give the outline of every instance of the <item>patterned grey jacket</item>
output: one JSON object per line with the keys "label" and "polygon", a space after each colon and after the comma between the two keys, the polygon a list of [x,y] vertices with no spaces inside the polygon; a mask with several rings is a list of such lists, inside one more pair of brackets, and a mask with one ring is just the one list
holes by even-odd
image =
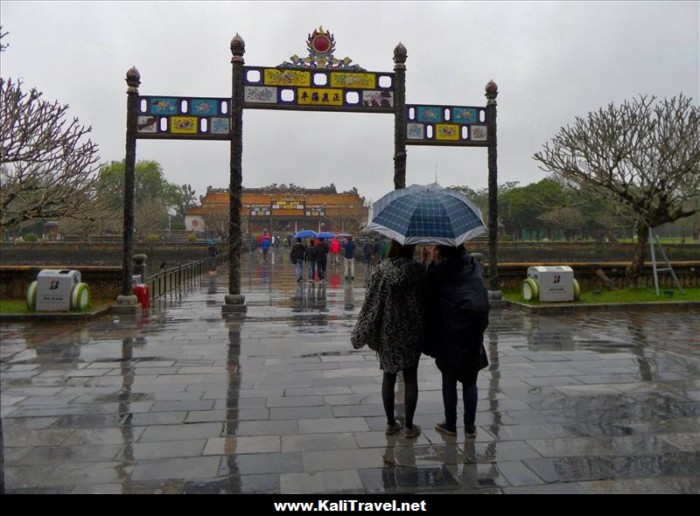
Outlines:
{"label": "patterned grey jacket", "polygon": [[382,370],[389,373],[394,373],[415,365],[420,359],[424,336],[424,300],[426,293],[426,271],[417,261],[400,258],[383,260],[372,275],[358,319],[350,338],[355,350],[367,345],[376,352]]}

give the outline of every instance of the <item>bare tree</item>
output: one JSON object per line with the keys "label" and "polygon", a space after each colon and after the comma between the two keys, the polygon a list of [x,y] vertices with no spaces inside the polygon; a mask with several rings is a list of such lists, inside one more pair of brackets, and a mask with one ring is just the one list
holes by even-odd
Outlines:
{"label": "bare tree", "polygon": [[698,205],[688,202],[700,193],[700,109],[691,99],[682,95],[656,103],[656,97],[640,96],[617,107],[611,103],[607,108],[592,112],[585,118],[577,117],[573,126],[566,126],[532,158],[542,164],[541,169],[551,172],[566,183],[622,203],[634,211],[639,218],[637,225],[637,247],[627,274],[631,284],[636,284],[646,258],[649,228],[694,215]]}
{"label": "bare tree", "polygon": [[33,88],[28,92],[22,91],[22,83],[0,78],[0,230],[6,230],[32,219],[50,218],[55,219],[66,216],[78,218],[87,217],[93,209],[92,202],[95,197],[95,174],[99,167],[98,146],[91,141],[83,138],[92,130],[81,125],[76,117],[70,122],[66,118],[69,106],[43,100],[42,93]]}
{"label": "bare tree", "polygon": [[337,209],[337,213],[330,217],[329,218],[330,224],[341,228],[342,232],[353,233],[358,233],[363,222],[367,220],[368,208],[361,204],[344,206],[340,209]]}
{"label": "bare tree", "polygon": [[[207,211],[203,216],[205,227],[205,231],[210,234],[214,233],[223,241],[228,240],[229,220],[229,215],[227,212],[220,210]],[[242,217],[242,234],[246,236],[248,229],[248,221],[244,220],[246,217]]]}
{"label": "bare tree", "polygon": [[89,218],[78,219],[70,217],[66,217],[58,219],[59,226],[61,233],[65,236],[79,237],[88,242],[91,235],[102,235],[106,234],[117,235],[121,235],[123,228],[123,210],[112,210],[105,208],[96,207]]}

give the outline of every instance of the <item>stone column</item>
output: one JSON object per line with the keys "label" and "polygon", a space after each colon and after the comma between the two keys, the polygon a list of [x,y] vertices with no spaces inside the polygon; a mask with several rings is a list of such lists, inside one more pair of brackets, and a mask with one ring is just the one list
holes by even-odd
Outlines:
{"label": "stone column", "polygon": [[122,285],[121,295],[117,297],[116,310],[121,313],[137,313],[141,311],[141,306],[132,291],[134,224],[134,199],[135,177],[136,145],[136,139],[138,119],[138,87],[140,83],[140,75],[137,68],[133,67],[127,71],[126,81],[128,86],[127,91],[127,116],[125,170],[124,189],[123,244]]}
{"label": "stone column", "polygon": [[496,99],[498,92],[496,83],[491,80],[487,84],[485,88],[487,100],[486,112],[488,147],[488,179],[489,213],[488,233],[489,259],[488,263],[489,289],[495,292],[499,291],[498,267],[497,258],[498,218],[498,210],[497,197],[498,193],[497,170],[497,127],[496,123],[497,107]]}
{"label": "stone column", "polygon": [[406,162],[407,158],[406,147],[406,113],[405,100],[406,96],[405,85],[405,79],[407,52],[406,48],[400,43],[394,48],[394,55],[395,89],[394,93],[395,125],[394,184],[395,189],[405,188],[406,184]]}
{"label": "stone column", "polygon": [[241,312],[246,312],[245,297],[240,292],[241,236],[242,174],[242,119],[244,95],[243,89],[244,77],[244,62],[245,42],[237,33],[230,45],[232,56],[232,96],[231,119],[229,208],[230,215],[229,226],[229,294],[225,296],[225,303],[222,308],[222,314]]}

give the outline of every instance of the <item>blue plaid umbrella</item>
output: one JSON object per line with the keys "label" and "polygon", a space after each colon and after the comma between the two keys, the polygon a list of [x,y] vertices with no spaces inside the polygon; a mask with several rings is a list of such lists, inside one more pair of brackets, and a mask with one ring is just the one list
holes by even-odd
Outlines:
{"label": "blue plaid umbrella", "polygon": [[312,230],[300,230],[295,234],[293,238],[303,238],[301,239],[308,238],[314,238],[318,235],[315,234],[317,233]]}
{"label": "blue plaid umbrella", "polygon": [[389,192],[372,205],[372,213],[368,225],[364,228],[364,232],[375,231],[405,245],[416,244],[428,244],[457,246],[470,239],[487,232],[480,209],[474,203],[461,193],[443,188],[436,184],[431,185],[415,185]]}

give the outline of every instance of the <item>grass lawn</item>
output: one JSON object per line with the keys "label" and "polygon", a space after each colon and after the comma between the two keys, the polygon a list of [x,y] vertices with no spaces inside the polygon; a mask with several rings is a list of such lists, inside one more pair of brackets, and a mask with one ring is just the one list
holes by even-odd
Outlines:
{"label": "grass lawn", "polygon": [[[0,314],[31,314],[36,312],[28,309],[26,300],[22,299],[0,299]],[[114,303],[114,299],[92,299],[88,307],[82,310],[78,312],[88,313],[108,307]]]}
{"label": "grass lawn", "polygon": [[[610,291],[605,289],[599,290],[594,290],[590,289],[582,290],[580,298],[576,303],[580,304],[619,303],[669,302],[688,301],[700,301],[700,288],[684,288],[682,292],[675,288],[671,289],[660,288],[658,297],[654,288],[629,288]],[[503,298],[509,301],[522,303],[535,306],[541,304],[547,304],[539,301],[527,300],[523,299],[522,288],[510,289],[502,291]]]}
{"label": "grass lawn", "polygon": [[[682,293],[676,289],[660,289],[660,295],[657,296],[654,288],[631,288],[611,291],[607,290],[583,290],[577,304],[635,303],[656,302],[700,301],[700,288],[685,288]],[[24,299],[0,299],[0,314],[27,314],[36,313],[29,310]],[[535,306],[546,303],[530,300],[526,301],[523,297],[521,288],[503,290],[502,295],[506,300]],[[90,304],[83,312],[90,312],[106,308],[114,303],[114,299],[92,299]]]}

